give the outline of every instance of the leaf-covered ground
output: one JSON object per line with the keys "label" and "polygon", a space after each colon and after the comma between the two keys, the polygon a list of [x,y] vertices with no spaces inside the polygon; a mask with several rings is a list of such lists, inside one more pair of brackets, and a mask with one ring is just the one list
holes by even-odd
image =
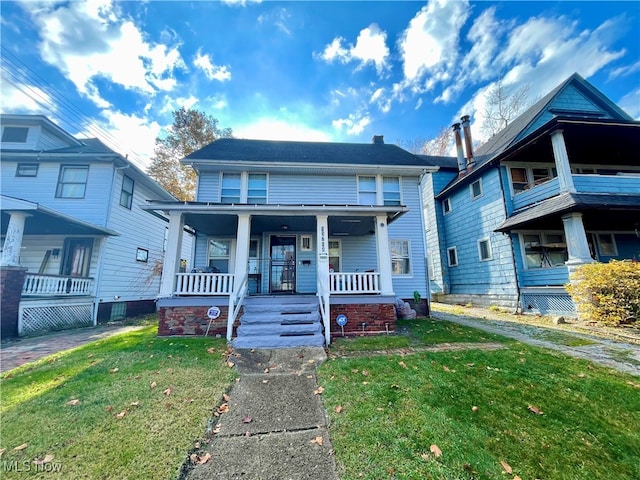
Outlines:
{"label": "leaf-covered ground", "polygon": [[46,474],[46,478],[76,479],[175,478],[186,455],[204,434],[215,402],[220,399],[232,380],[235,372],[225,364],[225,340],[197,338],[160,338],[156,336],[157,327],[150,326],[138,331],[116,336],[77,348],[3,374],[1,383],[2,401],[2,432],[0,448],[5,450],[2,456],[2,478],[22,478],[29,473]]}

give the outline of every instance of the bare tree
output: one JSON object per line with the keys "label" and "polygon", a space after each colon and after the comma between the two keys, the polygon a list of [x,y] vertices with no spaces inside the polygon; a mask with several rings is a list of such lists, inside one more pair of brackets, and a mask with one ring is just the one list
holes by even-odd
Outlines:
{"label": "bare tree", "polygon": [[187,110],[183,107],[173,112],[174,122],[168,129],[168,134],[163,138],[156,138],[155,154],[149,167],[147,173],[153,178],[164,188],[180,200],[193,200],[195,196],[196,175],[192,167],[180,164],[181,159],[219,138],[229,138],[233,137],[231,128],[219,129],[218,120],[200,111],[191,109]]}
{"label": "bare tree", "polygon": [[497,133],[503,129],[526,108],[532,104],[529,98],[530,84],[525,85],[515,90],[513,90],[503,84],[502,80],[495,82],[487,94],[486,106],[482,115],[484,119],[482,123],[482,130],[487,136],[491,136]]}
{"label": "bare tree", "polygon": [[434,139],[428,140],[422,137],[418,137],[412,140],[399,140],[398,145],[414,154],[438,156],[447,156],[453,143],[453,132],[451,128],[445,127],[436,135]]}

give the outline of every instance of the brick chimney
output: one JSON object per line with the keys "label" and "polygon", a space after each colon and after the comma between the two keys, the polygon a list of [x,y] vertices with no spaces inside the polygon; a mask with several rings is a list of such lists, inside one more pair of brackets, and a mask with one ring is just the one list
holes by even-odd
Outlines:
{"label": "brick chimney", "polygon": [[373,144],[384,144],[384,136],[382,135],[374,135],[372,140],[373,142]]}
{"label": "brick chimney", "polygon": [[461,123],[454,123],[452,126],[454,132],[455,142],[456,144],[457,160],[459,171],[459,173],[464,173],[466,168],[466,164],[463,150],[461,134]]}
{"label": "brick chimney", "polygon": [[473,153],[472,140],[470,128],[470,115],[466,115],[461,118],[464,136],[466,150],[467,164],[467,170],[471,170],[475,166],[475,162],[473,159]]}

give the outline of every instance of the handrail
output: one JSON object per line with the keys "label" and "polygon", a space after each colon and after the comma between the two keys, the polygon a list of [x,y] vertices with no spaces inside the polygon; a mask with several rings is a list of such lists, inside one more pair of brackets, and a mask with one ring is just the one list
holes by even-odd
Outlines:
{"label": "handrail", "polygon": [[94,279],[89,277],[78,277],[27,273],[25,277],[21,294],[25,296],[84,296],[91,295],[94,285]]}
{"label": "handrail", "polygon": [[321,281],[318,278],[317,283],[317,294],[319,301],[319,306],[323,324],[324,325],[325,341],[326,346],[330,345],[331,338],[330,319],[330,294]]}
{"label": "handrail", "polygon": [[248,275],[246,272],[242,280],[238,285],[238,289],[230,294],[229,299],[228,319],[227,328],[227,336],[226,334],[227,341],[231,341],[233,329],[233,325],[241,307],[247,291],[248,289]]}

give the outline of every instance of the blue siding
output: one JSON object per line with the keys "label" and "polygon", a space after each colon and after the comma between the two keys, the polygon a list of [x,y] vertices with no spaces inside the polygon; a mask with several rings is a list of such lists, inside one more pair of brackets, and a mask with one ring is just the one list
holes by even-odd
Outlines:
{"label": "blue siding", "polygon": [[640,191],[640,177],[617,175],[586,175],[573,175],[574,186],[578,192],[624,194],[638,194]]}
{"label": "blue siding", "polygon": [[[316,235],[309,232],[304,235],[312,235],[312,251],[301,251],[301,236],[298,234],[296,255],[297,259],[296,274],[297,292],[302,294],[311,293],[315,293],[317,289],[317,262]],[[303,265],[303,261],[308,261],[311,263],[307,266]]]}
{"label": "blue siding", "polygon": [[198,189],[196,197],[197,200],[203,202],[220,202],[220,173],[216,171],[217,172],[201,172],[198,181]]}
{"label": "blue siding", "polygon": [[518,194],[513,197],[512,204],[514,209],[516,210],[523,207],[531,205],[559,194],[560,190],[558,177],[550,180]]}
{"label": "blue siding", "polygon": [[[452,211],[443,217],[446,234],[444,250],[455,245],[458,257],[458,266],[448,268],[450,294],[515,294],[517,290],[510,243],[508,236],[493,231],[506,218],[498,169],[492,169],[482,176],[483,195],[472,201],[468,184],[463,186],[451,195]],[[479,261],[478,240],[489,238],[492,252],[492,259],[487,261]],[[447,263],[447,256],[442,259]]]}

